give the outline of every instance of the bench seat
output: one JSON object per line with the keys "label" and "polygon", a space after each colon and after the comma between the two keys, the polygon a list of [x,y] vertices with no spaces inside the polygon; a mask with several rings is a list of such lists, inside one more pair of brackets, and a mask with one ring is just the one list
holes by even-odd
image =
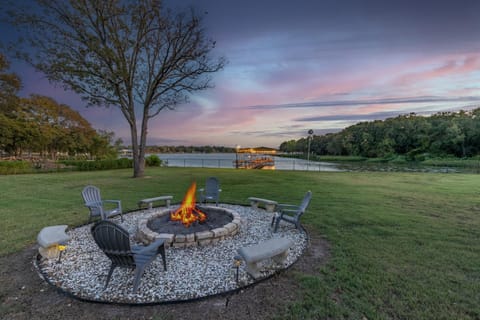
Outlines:
{"label": "bench seat", "polygon": [[283,264],[288,254],[288,250],[293,244],[292,240],[285,238],[273,238],[255,245],[238,249],[238,254],[246,263],[246,270],[252,277],[256,279],[261,277],[261,273],[259,267],[259,263],[270,258],[275,262],[279,264]]}
{"label": "bench seat", "polygon": [[140,200],[138,203],[139,208],[146,204],[148,205],[148,209],[152,209],[153,203],[153,202],[158,201],[165,201],[166,207],[170,207],[171,200],[173,199],[173,196],[169,195],[165,195],[167,196],[162,196],[144,199]]}
{"label": "bench seat", "polygon": [[249,200],[252,207],[253,208],[258,208],[258,206],[260,203],[264,204],[265,208],[267,212],[274,212],[276,207],[278,203],[276,201],[265,199],[254,197],[249,197],[248,200]]}

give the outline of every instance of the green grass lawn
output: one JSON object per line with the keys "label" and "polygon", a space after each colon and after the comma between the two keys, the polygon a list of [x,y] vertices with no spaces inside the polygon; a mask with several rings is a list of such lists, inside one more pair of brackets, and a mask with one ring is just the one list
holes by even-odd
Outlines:
{"label": "green grass lawn", "polygon": [[326,265],[318,267],[316,276],[296,275],[303,289],[303,299],[290,304],[280,318],[387,319],[480,319],[480,188],[479,175],[405,173],[344,173],[176,168],[148,168],[144,179],[131,179],[131,170],[0,176],[0,215],[2,220],[0,236],[0,255],[8,255],[34,243],[39,230],[47,225],[66,224],[72,227],[88,222],[88,210],[84,208],[80,193],[85,184],[94,184],[101,189],[103,198],[121,199],[124,210],[135,210],[138,199],[172,193],[175,202],[180,202],[188,186],[195,179],[200,187],[208,176],[217,176],[222,183],[221,201],[230,203],[247,204],[247,197],[254,196],[269,198],[289,203],[299,203],[307,189],[313,191],[312,203],[303,220],[309,230],[325,237],[331,245],[331,259]]}

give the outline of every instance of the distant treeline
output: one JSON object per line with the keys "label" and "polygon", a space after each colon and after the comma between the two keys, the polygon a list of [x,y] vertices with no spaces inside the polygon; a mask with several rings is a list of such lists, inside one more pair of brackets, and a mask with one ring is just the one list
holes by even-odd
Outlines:
{"label": "distant treeline", "polygon": [[146,146],[146,153],[152,154],[159,153],[230,153],[235,152],[236,149],[222,146]]}
{"label": "distant treeline", "polygon": [[[428,157],[443,157],[447,156],[464,157],[472,157],[480,154],[480,108],[470,111],[448,112],[440,112],[428,117],[422,116],[412,113],[380,121],[362,122],[346,128],[340,132],[318,136],[314,135],[310,143],[310,152],[319,155],[328,155],[357,156],[373,158],[385,158],[400,155],[404,156],[409,160],[422,160]],[[287,152],[306,153],[308,148],[308,137],[297,140],[284,141],[279,147],[280,151]]]}

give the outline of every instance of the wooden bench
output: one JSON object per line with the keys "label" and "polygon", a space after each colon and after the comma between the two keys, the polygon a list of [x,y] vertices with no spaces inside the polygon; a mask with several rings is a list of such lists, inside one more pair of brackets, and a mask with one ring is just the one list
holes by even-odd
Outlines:
{"label": "wooden bench", "polygon": [[258,208],[259,203],[265,204],[264,205],[267,212],[274,212],[276,207],[278,203],[276,201],[265,199],[254,197],[249,197],[248,200],[249,200],[252,207],[253,208]]}
{"label": "wooden bench", "polygon": [[61,252],[59,249],[59,245],[64,245],[71,238],[66,233],[67,225],[58,225],[46,227],[41,230],[37,236],[37,241],[39,245],[39,253],[45,258],[50,259],[57,258]]}
{"label": "wooden bench", "polygon": [[139,208],[146,204],[148,205],[148,209],[152,209],[153,202],[158,201],[165,201],[166,207],[170,207],[171,200],[173,199],[173,196],[169,195],[165,196],[162,196],[144,199],[140,200],[138,203]]}
{"label": "wooden bench", "polygon": [[255,245],[247,247],[243,247],[237,250],[239,255],[246,263],[246,270],[254,279],[261,278],[261,273],[259,267],[259,263],[267,259],[272,259],[275,263],[283,264],[288,254],[288,250],[293,244],[291,240],[287,238],[273,238]]}

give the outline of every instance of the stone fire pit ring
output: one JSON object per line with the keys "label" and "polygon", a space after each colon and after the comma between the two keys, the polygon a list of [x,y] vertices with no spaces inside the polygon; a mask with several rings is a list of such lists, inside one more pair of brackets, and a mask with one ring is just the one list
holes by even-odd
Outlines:
{"label": "stone fire pit ring", "polygon": [[204,209],[221,211],[232,218],[231,222],[213,229],[205,231],[193,232],[185,234],[163,233],[158,233],[152,230],[148,227],[148,223],[153,219],[169,215],[173,210],[169,208],[163,209],[154,214],[153,216],[139,220],[137,232],[137,240],[147,245],[160,238],[165,239],[165,244],[167,247],[184,248],[195,246],[203,246],[217,243],[217,242],[225,239],[225,238],[233,236],[239,232],[241,224],[241,217],[236,211],[226,208],[207,206],[203,206]]}

